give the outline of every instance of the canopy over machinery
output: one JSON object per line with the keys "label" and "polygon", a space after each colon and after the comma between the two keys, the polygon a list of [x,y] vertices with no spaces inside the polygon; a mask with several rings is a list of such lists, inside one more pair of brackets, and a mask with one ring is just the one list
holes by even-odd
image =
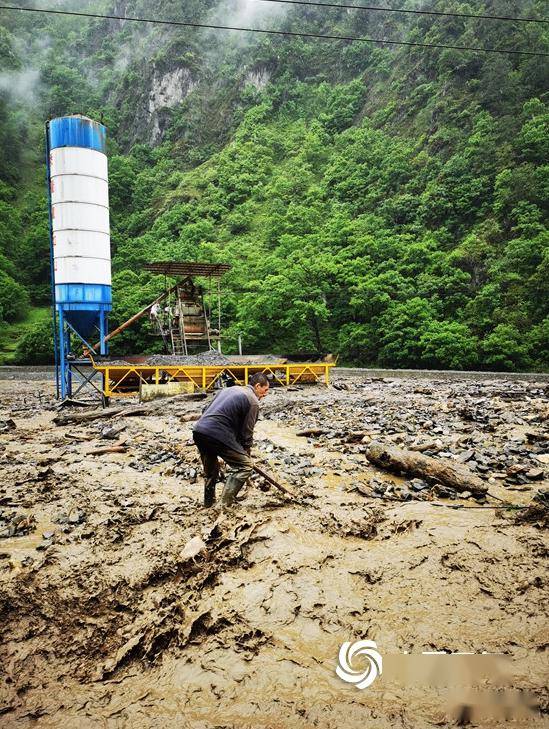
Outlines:
{"label": "canopy over machinery", "polygon": [[[215,342],[220,350],[221,330],[221,294],[220,277],[232,267],[227,264],[213,263],[168,261],[144,264],[146,270],[166,277],[166,287],[164,293],[109,334],[106,339],[110,339],[146,315],[149,317],[153,334],[162,337],[165,353],[176,355],[188,355],[190,350],[212,349]],[[206,288],[196,283],[195,277],[206,278],[209,282]],[[168,278],[179,278],[174,285],[168,287]],[[212,303],[215,299],[217,303],[212,314]],[[208,293],[208,307],[203,297]],[[216,278],[216,287],[212,285]]]}
{"label": "canopy over machinery", "polygon": [[144,268],[152,272],[172,277],[198,276],[205,277],[214,277],[218,278],[231,269],[229,264],[214,263],[184,262],[169,261],[167,262],[156,262],[144,264]]}

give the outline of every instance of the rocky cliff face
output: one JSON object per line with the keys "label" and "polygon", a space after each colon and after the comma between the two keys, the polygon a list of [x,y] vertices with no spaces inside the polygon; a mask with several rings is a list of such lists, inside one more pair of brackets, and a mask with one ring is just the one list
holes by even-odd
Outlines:
{"label": "rocky cliff face", "polygon": [[189,95],[197,85],[189,69],[184,67],[180,67],[164,73],[155,70],[152,77],[148,100],[148,109],[149,117],[148,130],[149,140],[153,145],[161,140],[165,126],[166,116],[162,111],[173,108]]}
{"label": "rocky cliff face", "polygon": [[187,138],[194,144],[221,144],[231,126],[235,114],[242,105],[242,91],[249,85],[259,92],[266,88],[272,76],[272,70],[262,65],[254,65],[232,68],[230,76],[220,78],[218,72],[221,61],[204,58],[192,68],[179,58],[170,59],[167,63],[165,58],[155,63],[129,61],[127,68],[127,81],[119,86],[114,102],[123,111],[119,138],[123,148],[129,149],[134,143],[146,143],[155,146],[163,142],[175,116],[179,116],[181,122],[178,136]]}
{"label": "rocky cliff face", "polygon": [[258,91],[262,91],[267,85],[270,79],[271,75],[269,71],[265,68],[256,68],[258,69],[251,70],[246,73],[244,80],[244,84],[250,84],[255,87]]}

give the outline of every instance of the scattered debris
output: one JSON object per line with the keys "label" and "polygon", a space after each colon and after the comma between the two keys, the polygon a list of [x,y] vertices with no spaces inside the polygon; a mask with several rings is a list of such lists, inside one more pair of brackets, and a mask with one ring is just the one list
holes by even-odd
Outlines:
{"label": "scattered debris", "polygon": [[119,445],[115,446],[107,446],[101,447],[88,451],[88,455],[97,455],[113,453],[126,453],[127,449],[125,445]]}
{"label": "scattered debris", "polygon": [[118,428],[109,426],[107,426],[102,429],[99,437],[102,439],[116,440],[120,434],[120,433],[124,431],[127,426],[123,425]]}
{"label": "scattered debris", "polygon": [[207,548],[205,543],[199,536],[195,536],[187,543],[181,553],[180,558],[183,563],[190,560],[194,560],[198,555],[206,552]]}
{"label": "scattered debris", "polygon": [[307,437],[324,435],[330,432],[326,429],[320,428],[308,428],[310,429],[301,430],[296,432],[296,436],[303,437]]}
{"label": "scattered debris", "polygon": [[11,519],[6,527],[0,530],[0,538],[26,535],[34,529],[36,525],[36,520],[33,514],[17,514]]}

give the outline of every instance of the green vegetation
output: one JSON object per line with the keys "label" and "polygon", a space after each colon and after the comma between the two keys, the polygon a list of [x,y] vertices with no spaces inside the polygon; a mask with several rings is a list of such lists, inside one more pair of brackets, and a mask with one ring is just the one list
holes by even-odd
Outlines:
{"label": "green vegetation", "polygon": [[[0,365],[6,365],[23,363],[44,364],[51,362],[53,355],[50,307],[34,307],[29,310],[27,315],[23,320],[9,324],[4,323],[0,329]],[[44,342],[40,347],[36,348],[35,331],[43,332],[42,338]],[[33,347],[29,346],[32,341]]]}
{"label": "green vegetation", "polygon": [[[102,113],[109,130],[114,302],[112,325],[121,322],[160,291],[163,281],[141,271],[143,261],[174,259],[230,262],[233,268],[226,277],[223,316],[229,352],[241,333],[246,351],[334,351],[347,363],[398,367],[469,368],[514,370],[549,367],[549,239],[546,202],[549,183],[549,120],[544,59],[449,50],[433,50],[263,37],[252,40],[217,33],[214,53],[200,33],[67,18],[39,18],[52,44],[46,52],[34,39],[31,20],[5,14],[0,36],[0,59],[15,72],[23,68],[22,39],[41,72],[40,103],[25,121],[22,104],[9,104],[7,92],[0,92],[0,142],[7,152],[0,163],[0,262],[2,318],[9,323],[24,319],[26,307],[48,301],[47,214],[43,184],[40,116],[80,111],[96,118]],[[488,22],[392,16],[389,25],[377,14],[295,8],[271,23],[320,32],[422,39],[434,43],[548,51],[548,33],[540,25]],[[127,2],[130,14],[189,19],[201,16],[217,2],[172,3]],[[193,80],[189,94],[147,116],[160,80],[176,73]],[[146,350],[152,346],[145,322],[114,344],[113,352]],[[504,0],[500,13],[542,17],[542,2]],[[434,9],[494,13],[490,0],[475,4],[440,0],[431,4]],[[32,362],[33,340],[29,335],[17,356]]]}

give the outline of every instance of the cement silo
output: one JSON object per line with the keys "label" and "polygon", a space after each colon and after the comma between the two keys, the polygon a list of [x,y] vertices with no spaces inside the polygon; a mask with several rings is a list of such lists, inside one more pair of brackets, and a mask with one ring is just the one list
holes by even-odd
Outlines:
{"label": "cement silo", "polygon": [[108,181],[108,171],[106,151],[106,130],[103,125],[83,116],[78,115],[52,119],[47,125],[47,165],[50,205],[50,226],[52,281],[56,320],[56,356],[58,391],[62,398],[72,395],[73,363],[78,359],[76,350],[72,353],[72,345],[76,343],[79,352],[84,347],[91,349],[91,340],[100,342],[100,354],[106,354],[107,316],[112,307]]}

